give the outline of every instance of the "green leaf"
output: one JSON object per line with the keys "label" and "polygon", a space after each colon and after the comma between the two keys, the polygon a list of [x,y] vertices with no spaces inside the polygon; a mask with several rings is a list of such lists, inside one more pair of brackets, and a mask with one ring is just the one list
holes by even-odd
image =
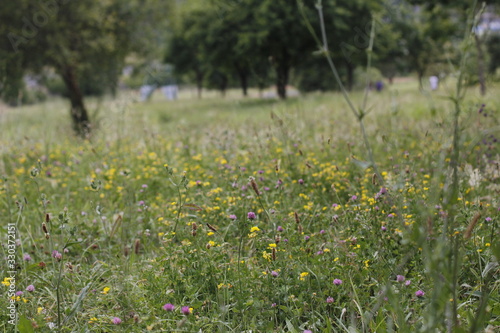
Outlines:
{"label": "green leaf", "polygon": [[18,327],[17,327],[20,333],[34,333],[34,329],[33,328],[30,320],[25,317],[27,316],[21,315],[19,318]]}

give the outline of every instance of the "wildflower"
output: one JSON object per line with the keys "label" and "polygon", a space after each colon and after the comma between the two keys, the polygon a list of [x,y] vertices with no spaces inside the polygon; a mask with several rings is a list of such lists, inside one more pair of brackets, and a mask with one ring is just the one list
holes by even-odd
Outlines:
{"label": "wildflower", "polygon": [[185,315],[189,315],[191,312],[191,310],[189,306],[184,306],[181,308],[181,312]]}
{"label": "wildflower", "polygon": [[55,249],[52,253],[52,257],[58,260],[59,262],[62,258],[62,254],[60,253],[56,250]]}
{"label": "wildflower", "polygon": [[357,197],[358,196],[355,195],[351,196],[351,200],[354,201],[358,200],[357,199]]}
{"label": "wildflower", "polygon": [[261,229],[256,226],[255,226],[251,228],[250,231],[251,232],[256,232],[261,231],[259,230]]}
{"label": "wildflower", "polygon": [[492,218],[490,217],[486,217],[485,220],[487,222],[491,222],[492,220]]}
{"label": "wildflower", "polygon": [[409,286],[411,284],[411,280],[406,280],[405,282],[405,286]]}
{"label": "wildflower", "polygon": [[25,261],[30,261],[32,260],[30,255],[28,254],[24,254],[23,259]]}
{"label": "wildflower", "polygon": [[22,296],[24,294],[23,291],[17,291],[15,294],[15,296]]}
{"label": "wildflower", "polygon": [[30,285],[26,287],[26,291],[31,292],[33,292],[35,289],[36,288],[32,285]]}
{"label": "wildflower", "polygon": [[299,280],[300,279],[302,281],[306,280],[305,279],[305,277],[306,277],[310,274],[307,272],[303,272],[301,273],[300,274]]}
{"label": "wildflower", "polygon": [[306,241],[310,239],[310,236],[306,235],[304,238],[305,242]]}
{"label": "wildflower", "polygon": [[277,229],[278,232],[280,232],[284,231],[284,228],[282,226],[278,226]]}
{"label": "wildflower", "polygon": [[334,302],[334,301],[333,297],[327,297],[326,302],[326,303],[330,303],[329,304]]}
{"label": "wildflower", "polygon": [[278,305],[275,303],[273,303],[272,302],[271,307],[275,307]]}
{"label": "wildflower", "polygon": [[415,296],[421,298],[419,297],[423,297],[425,294],[425,292],[421,290],[419,290],[415,292]]}
{"label": "wildflower", "polygon": [[271,274],[273,277],[276,277],[280,274],[278,272],[274,271],[272,271]]}
{"label": "wildflower", "polygon": [[110,289],[110,287],[104,287],[102,292],[101,293],[106,295],[106,293],[107,295]]}
{"label": "wildflower", "polygon": [[118,325],[122,323],[122,320],[120,318],[116,317],[115,316],[112,320],[113,324]]}
{"label": "wildflower", "polygon": [[405,277],[402,275],[397,275],[396,280],[398,282],[403,282],[405,281]]}
{"label": "wildflower", "polygon": [[320,232],[320,234],[324,234],[327,232],[324,230],[320,230],[319,234]]}
{"label": "wildflower", "polygon": [[169,303],[168,303],[164,305],[163,308],[166,311],[170,312],[174,311],[175,307],[173,304]]}
{"label": "wildflower", "polygon": [[381,229],[382,231],[386,231],[388,229],[384,226],[382,226]]}
{"label": "wildflower", "polygon": [[298,182],[301,186],[302,185],[304,184],[304,180],[303,179],[299,179]]}
{"label": "wildflower", "polygon": [[233,214],[231,214],[230,216],[229,214],[229,219],[234,220],[238,219],[237,218],[237,216]]}
{"label": "wildflower", "polygon": [[312,331],[311,330],[307,330],[307,329],[302,332],[304,333],[312,333]]}
{"label": "wildflower", "polygon": [[333,283],[338,286],[339,285],[340,285],[344,282],[342,280],[338,279],[334,279]]}
{"label": "wildflower", "polygon": [[249,220],[252,220],[256,218],[256,214],[253,212],[248,212],[247,217]]}

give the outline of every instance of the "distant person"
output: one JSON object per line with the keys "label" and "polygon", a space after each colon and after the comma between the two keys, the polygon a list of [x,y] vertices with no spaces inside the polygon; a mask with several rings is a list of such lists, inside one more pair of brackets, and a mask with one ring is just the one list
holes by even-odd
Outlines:
{"label": "distant person", "polygon": [[164,95],[167,99],[168,100],[175,100],[177,99],[178,91],[178,86],[174,84],[170,84],[172,85],[168,85],[161,87],[161,89]]}
{"label": "distant person", "polygon": [[149,100],[151,96],[154,92],[156,88],[156,86],[152,85],[142,85],[140,89],[140,100],[143,102]]}
{"label": "distant person", "polygon": [[429,78],[430,86],[431,90],[434,91],[438,89],[439,82],[439,78],[436,76],[432,76]]}
{"label": "distant person", "polygon": [[384,86],[383,82],[380,80],[379,80],[375,83],[375,87],[377,92],[381,92],[383,90]]}

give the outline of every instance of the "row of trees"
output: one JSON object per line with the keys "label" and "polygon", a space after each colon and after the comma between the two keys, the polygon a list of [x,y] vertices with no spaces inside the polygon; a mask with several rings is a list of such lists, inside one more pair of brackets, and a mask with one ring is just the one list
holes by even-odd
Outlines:
{"label": "row of trees", "polygon": [[[48,71],[59,76],[71,105],[71,115],[76,132],[83,135],[90,131],[90,121],[84,101],[86,87],[96,87],[113,93],[117,86],[123,67],[132,63],[136,69],[155,60],[173,64],[177,75],[186,81],[195,82],[200,93],[203,86],[214,87],[222,91],[237,82],[246,96],[249,86],[264,88],[274,81],[280,98],[286,98],[286,87],[291,81],[304,91],[336,89],[335,84],[325,65],[325,60],[318,53],[318,37],[320,30],[316,0],[170,0],[166,1],[144,0],[18,0],[3,3],[0,13],[0,96],[5,100],[16,98],[23,86],[23,77],[26,73],[33,75]],[[322,0],[322,6],[331,54],[349,89],[353,88],[356,67],[364,66],[372,28],[376,32],[373,54],[374,66],[390,79],[398,73],[416,72],[421,80],[426,75],[443,71],[444,65],[456,62],[456,50],[463,36],[469,0],[441,0],[432,2],[417,0]],[[477,36],[478,71],[495,71],[498,66],[498,36]]]}
{"label": "row of trees", "polygon": [[[320,35],[317,1],[287,0],[213,0],[209,1],[181,1],[165,61],[174,64],[178,72],[197,84],[199,95],[204,84],[218,88],[223,92],[234,77],[238,80],[245,96],[249,83],[260,88],[274,80],[280,98],[286,98],[286,87],[293,72],[294,82],[302,90],[329,90],[337,88],[327,69],[325,61],[318,53],[319,46],[312,34]],[[418,0],[403,1],[397,0],[323,0],[322,7],[326,29],[326,33],[332,56],[344,78],[348,89],[354,87],[354,74],[357,67],[365,65],[372,24],[376,31],[373,52],[374,65],[390,80],[398,73],[416,72],[421,83],[425,75],[436,75],[450,70],[449,64],[457,63],[458,49],[463,38],[471,2],[464,0],[450,1],[444,0],[431,2]],[[494,54],[497,36],[478,38],[478,49],[484,54]],[[494,55],[489,58],[478,59],[493,73],[496,69]],[[311,32],[306,22],[310,22]],[[494,9],[491,5],[488,10]]]}

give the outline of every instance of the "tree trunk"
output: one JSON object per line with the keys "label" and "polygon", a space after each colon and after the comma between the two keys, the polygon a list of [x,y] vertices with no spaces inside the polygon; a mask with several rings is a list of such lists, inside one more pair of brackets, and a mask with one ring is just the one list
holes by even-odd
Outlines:
{"label": "tree trunk", "polygon": [[62,71],[61,75],[66,87],[68,91],[70,101],[71,105],[71,116],[74,130],[79,136],[85,137],[89,135],[90,131],[90,124],[88,114],[84,104],[83,95],[80,88],[75,70],[75,68],[69,65],[65,67]]}
{"label": "tree trunk", "polygon": [[278,64],[277,69],[276,67],[277,75],[277,93],[280,99],[286,99],[287,95],[286,94],[286,87],[288,83],[289,75],[289,66],[285,64]]}
{"label": "tree trunk", "polygon": [[196,74],[197,87],[198,99],[201,99],[202,97],[202,90],[203,78],[203,74],[201,71],[197,71]]}
{"label": "tree trunk", "polygon": [[486,94],[485,70],[484,62],[485,64],[484,58],[484,54],[481,41],[477,34],[475,34],[475,38],[476,46],[478,53],[478,76],[480,87],[480,91],[482,97]]}
{"label": "tree trunk", "polygon": [[351,63],[347,63],[347,87],[348,91],[352,91],[354,83],[354,67]]}
{"label": "tree trunk", "polygon": [[243,73],[245,72],[241,73],[240,74],[240,78],[241,86],[244,98],[248,96],[248,91],[247,93],[248,87],[248,77],[247,73]]}
{"label": "tree trunk", "polygon": [[226,75],[222,75],[220,87],[220,89],[222,97],[224,97],[226,96],[226,92],[228,84],[228,77]]}
{"label": "tree trunk", "polygon": [[419,89],[422,93],[423,89],[424,91],[423,86],[423,79],[425,70],[421,69],[417,69],[417,72],[419,84]]}

